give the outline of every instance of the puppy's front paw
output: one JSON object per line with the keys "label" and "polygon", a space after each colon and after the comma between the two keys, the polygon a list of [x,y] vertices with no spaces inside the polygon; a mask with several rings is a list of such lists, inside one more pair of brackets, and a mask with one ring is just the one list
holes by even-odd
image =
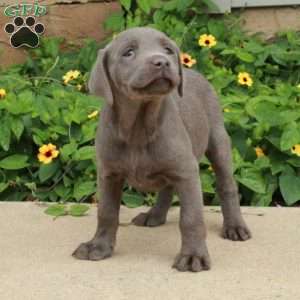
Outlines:
{"label": "puppy's front paw", "polygon": [[172,267],[175,268],[179,271],[183,272],[187,271],[198,272],[210,269],[211,265],[209,254],[206,250],[203,254],[187,254],[179,253],[175,259],[174,263]]}
{"label": "puppy's front paw", "polygon": [[176,257],[173,266],[173,268],[177,269],[177,270],[182,272],[189,271],[195,272],[206,271],[210,269],[210,259],[205,242],[202,246],[200,246],[198,250],[185,250],[185,252],[180,252]]}
{"label": "puppy's front paw", "polygon": [[251,232],[248,228],[244,221],[240,221],[235,224],[224,224],[223,227],[222,234],[223,238],[232,240],[233,241],[245,241],[251,238],[252,237]]}
{"label": "puppy's front paw", "polygon": [[83,260],[91,260],[95,261],[104,259],[111,256],[113,251],[113,246],[108,243],[107,241],[98,239],[100,240],[93,240],[89,242],[80,244],[79,246],[72,254],[75,258]]}
{"label": "puppy's front paw", "polygon": [[149,212],[143,213],[138,214],[135,218],[132,219],[132,223],[136,225],[137,226],[142,226],[155,227],[164,224],[166,221],[166,217],[161,215],[152,213],[151,209]]}

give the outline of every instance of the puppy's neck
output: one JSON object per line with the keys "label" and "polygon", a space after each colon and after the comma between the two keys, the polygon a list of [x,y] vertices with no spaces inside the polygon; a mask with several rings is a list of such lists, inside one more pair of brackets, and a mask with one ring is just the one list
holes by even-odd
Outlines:
{"label": "puppy's neck", "polygon": [[136,143],[141,146],[153,141],[156,137],[158,128],[161,120],[160,119],[161,111],[164,105],[165,99],[159,98],[154,98],[150,100],[144,101],[133,101],[129,99],[125,99],[123,96],[121,101],[116,101],[114,104],[114,112],[116,116],[116,124],[119,138],[124,142],[133,144]]}

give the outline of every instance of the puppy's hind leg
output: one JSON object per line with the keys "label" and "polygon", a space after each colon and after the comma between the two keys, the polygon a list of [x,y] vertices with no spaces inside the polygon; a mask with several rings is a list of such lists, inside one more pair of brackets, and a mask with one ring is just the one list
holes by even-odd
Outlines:
{"label": "puppy's hind leg", "polygon": [[155,206],[151,208],[148,212],[138,214],[132,221],[135,225],[140,226],[147,226],[152,227],[161,225],[165,223],[166,221],[167,213],[170,207],[172,202],[173,192],[173,188],[171,187],[166,187],[159,192]]}
{"label": "puppy's hind leg", "polygon": [[217,184],[217,191],[219,195],[224,219],[222,236],[225,238],[235,241],[239,240],[244,241],[251,238],[251,233],[246,224],[241,214],[239,202],[238,188],[234,179],[232,170],[231,151],[230,139],[224,127],[220,125],[213,129],[210,137],[209,146],[206,154],[211,163],[216,174]]}

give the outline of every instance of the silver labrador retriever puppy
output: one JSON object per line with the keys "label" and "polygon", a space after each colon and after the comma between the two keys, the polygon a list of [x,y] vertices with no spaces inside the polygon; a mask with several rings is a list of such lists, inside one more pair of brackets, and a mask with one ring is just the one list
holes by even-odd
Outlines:
{"label": "silver labrador retriever puppy", "polygon": [[98,211],[98,225],[95,235],[91,241],[82,244],[72,253],[77,259],[98,260],[111,256],[114,248],[119,221],[119,211],[123,185],[125,181],[136,189],[144,191],[159,191],[156,205],[147,212],[140,214],[133,219],[133,223],[140,226],[157,226],[165,223],[174,191],[178,194],[181,206],[180,217],[181,247],[173,266],[181,271],[194,271],[209,270],[210,260],[206,244],[206,231],[203,215],[203,204],[199,173],[198,161],[205,153],[211,162],[217,178],[217,190],[220,197],[224,219],[223,226],[223,237],[236,241],[249,239],[251,234],[243,219],[240,211],[238,191],[232,174],[230,141],[225,129],[219,104],[213,89],[205,78],[194,71],[181,68],[179,48],[163,33],[150,28],[134,28],[125,31],[117,36],[105,49],[99,51],[98,57],[90,76],[89,89],[92,94],[104,97],[106,104],[101,114],[96,139],[96,148],[98,168],[98,182],[101,198]]}

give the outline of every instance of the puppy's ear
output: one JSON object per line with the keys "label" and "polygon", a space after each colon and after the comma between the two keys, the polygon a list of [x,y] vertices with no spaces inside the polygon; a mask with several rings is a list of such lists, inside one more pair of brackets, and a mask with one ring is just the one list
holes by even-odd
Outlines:
{"label": "puppy's ear", "polygon": [[107,64],[108,59],[107,50],[107,46],[106,48],[99,50],[97,59],[92,69],[89,80],[88,85],[89,92],[94,95],[103,97],[110,106],[112,106],[114,101],[113,96],[112,89],[110,83]]}
{"label": "puppy's ear", "polygon": [[181,61],[180,55],[180,51],[178,47],[177,49],[177,52],[178,64],[180,80],[178,87],[178,93],[181,98],[183,95],[183,67]]}

